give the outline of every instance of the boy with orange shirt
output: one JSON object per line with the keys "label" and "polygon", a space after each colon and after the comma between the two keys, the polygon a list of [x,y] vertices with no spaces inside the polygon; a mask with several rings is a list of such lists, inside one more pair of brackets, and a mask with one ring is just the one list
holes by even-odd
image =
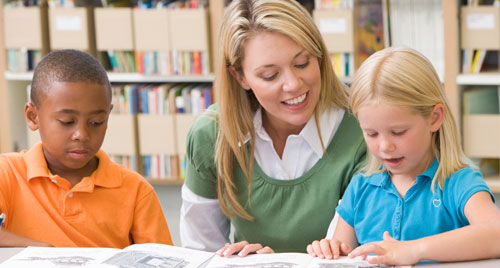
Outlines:
{"label": "boy with orange shirt", "polygon": [[159,202],[153,188],[138,174],[110,161],[109,157],[100,149],[105,135],[109,114],[112,108],[111,99],[111,88],[104,68],[90,55],[74,50],[63,50],[47,54],[35,69],[31,89],[31,101],[24,106],[25,117],[30,129],[39,131],[42,142],[27,151],[0,155],[0,213],[5,213],[4,228],[0,230],[0,246],[110,247],[122,248],[135,243],[155,243],[172,244],[167,224]]}

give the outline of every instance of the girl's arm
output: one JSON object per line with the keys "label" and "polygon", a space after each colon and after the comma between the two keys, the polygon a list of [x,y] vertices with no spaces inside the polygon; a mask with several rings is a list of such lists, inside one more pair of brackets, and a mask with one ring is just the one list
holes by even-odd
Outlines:
{"label": "girl's arm", "polygon": [[461,261],[500,257],[500,211],[492,201],[489,193],[485,191],[480,191],[471,196],[465,205],[464,212],[470,224],[470,225],[454,230],[439,234],[411,241],[397,241],[393,239],[386,232],[384,235],[384,241],[369,243],[355,249],[348,255],[352,257],[361,256],[365,256],[368,254],[375,254],[378,256],[369,258],[369,263],[382,263],[394,265],[409,265],[414,264],[422,260],[431,260],[444,262],[455,261]]}
{"label": "girl's arm", "polygon": [[355,233],[354,228],[339,216],[338,220],[332,240],[327,239],[323,239],[319,241],[314,241],[307,246],[307,252],[314,257],[317,257],[329,259],[336,259],[340,256],[349,254],[353,248],[357,246],[358,244]]}
{"label": "girl's arm", "polygon": [[32,239],[24,236],[20,235],[4,230],[0,229],[0,247],[25,247],[29,246],[48,247],[53,247],[50,244]]}

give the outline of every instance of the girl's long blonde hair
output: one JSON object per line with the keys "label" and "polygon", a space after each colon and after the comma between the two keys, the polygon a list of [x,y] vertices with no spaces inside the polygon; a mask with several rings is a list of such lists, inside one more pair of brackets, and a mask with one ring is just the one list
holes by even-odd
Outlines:
{"label": "girl's long blonde hair", "polygon": [[[452,174],[468,165],[470,161],[464,155],[460,142],[460,138],[457,126],[448,104],[443,87],[433,66],[422,54],[410,48],[400,47],[391,47],[379,51],[370,56],[361,66],[356,73],[351,88],[350,107],[356,116],[362,105],[370,101],[374,100],[397,106],[406,107],[411,109],[425,118],[429,118],[435,105],[442,104],[445,109],[443,124],[440,129],[432,134],[431,151],[434,158],[438,158],[439,166],[431,184],[433,192],[437,183],[443,188],[445,179]],[[368,163],[364,170],[368,176],[380,171],[383,163],[370,153]]]}
{"label": "girl's long blonde hair", "polygon": [[[234,180],[234,169],[237,162],[246,177],[249,196],[254,162],[253,158],[255,134],[253,123],[253,116],[259,105],[254,95],[241,88],[238,82],[229,72],[230,66],[242,75],[242,62],[244,58],[244,45],[251,38],[261,32],[276,32],[286,35],[313,55],[318,58],[321,75],[321,85],[319,102],[314,112],[316,121],[319,113],[333,106],[340,108],[347,109],[348,99],[346,90],[337,78],[332,68],[327,50],[323,40],[309,13],[297,1],[283,0],[235,0],[228,6],[219,32],[214,87],[216,91],[218,107],[218,122],[219,126],[215,152],[215,161],[217,168],[217,189],[219,202],[223,212],[230,217],[236,215],[249,220],[254,219],[238,200]],[[249,139],[249,146],[245,145]]]}

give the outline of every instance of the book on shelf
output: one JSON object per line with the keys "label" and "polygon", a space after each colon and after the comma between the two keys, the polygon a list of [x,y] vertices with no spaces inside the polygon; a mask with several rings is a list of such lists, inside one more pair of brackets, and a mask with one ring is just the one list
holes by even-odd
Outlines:
{"label": "book on shelf", "polygon": [[500,114],[500,89],[496,86],[491,87],[478,87],[465,90],[463,94],[463,108],[464,114]]}
{"label": "book on shelf", "polygon": [[353,259],[345,257],[335,260],[327,260],[316,258],[304,253],[253,254],[246,257],[239,257],[235,255],[230,257],[219,257],[214,253],[166,245],[152,244],[134,244],[123,249],[103,248],[65,248],[31,247],[26,248],[3,263],[0,267],[7,268],[14,267],[18,268],[29,267],[47,268],[52,267],[105,267],[109,268],[118,267],[138,267],[187,268],[236,268],[240,267],[257,268],[277,267],[282,268],[318,268],[389,267],[385,265],[370,264],[366,261],[357,258]]}
{"label": "book on shelf", "polygon": [[444,58],[444,37],[442,1],[430,0],[388,0],[389,6],[390,32],[390,40],[391,46],[407,46],[415,49],[424,55],[432,64],[438,73],[439,77],[443,78],[445,69]]}

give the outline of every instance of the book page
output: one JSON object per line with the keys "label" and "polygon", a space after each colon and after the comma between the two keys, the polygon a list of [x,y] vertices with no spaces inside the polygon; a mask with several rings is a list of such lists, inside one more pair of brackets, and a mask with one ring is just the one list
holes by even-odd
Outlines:
{"label": "book page", "polygon": [[403,268],[407,267],[409,268],[412,266],[390,266],[378,264],[370,264],[366,261],[359,258],[351,258],[343,256],[336,260],[329,260],[317,258],[313,258],[308,268],[365,268],[380,267]]}
{"label": "book page", "polygon": [[195,268],[200,266],[214,255],[214,253],[166,245],[160,244],[136,244],[128,247],[102,262],[99,267],[115,267],[126,268],[130,267],[167,268]]}
{"label": "book page", "polygon": [[313,258],[307,254],[299,253],[277,253],[275,254],[254,254],[244,257],[240,257],[235,255],[228,257],[221,257],[217,255],[203,268],[292,268],[307,267],[310,262]]}
{"label": "book page", "polygon": [[0,265],[1,268],[25,268],[23,267],[53,268],[84,267],[99,263],[120,251],[120,249],[104,248],[66,248],[44,247],[28,247],[12,257]]}

